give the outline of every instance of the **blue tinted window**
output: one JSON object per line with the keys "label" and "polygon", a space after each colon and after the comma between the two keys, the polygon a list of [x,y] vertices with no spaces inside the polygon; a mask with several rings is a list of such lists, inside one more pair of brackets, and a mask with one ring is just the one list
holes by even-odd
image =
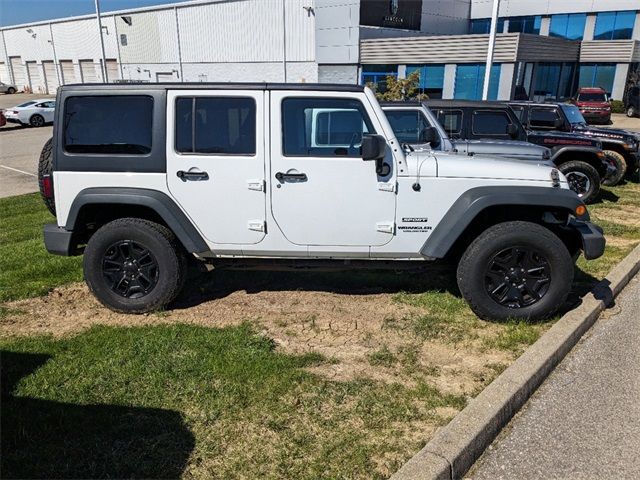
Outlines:
{"label": "blue tinted window", "polygon": [[386,90],[387,76],[397,77],[398,66],[391,64],[385,64],[381,65],[363,65],[360,82],[361,85],[373,84],[378,92],[385,92]]}
{"label": "blue tinted window", "polygon": [[[469,65],[457,65],[454,98],[461,99],[477,100],[482,98],[483,84],[484,80],[485,64],[473,64]],[[501,65],[494,64],[491,69],[488,100],[493,100],[497,99],[498,93]]]}
{"label": "blue tinted window", "polygon": [[571,14],[551,15],[550,36],[565,38],[572,40],[582,40],[584,32],[586,20],[586,14],[582,13],[577,14]]}
{"label": "blue tinted window", "polygon": [[435,64],[433,65],[408,65],[406,71],[407,76],[415,71],[419,71],[419,88],[421,92],[429,94],[432,98],[436,97],[442,93],[444,81],[444,65]]}
{"label": "blue tinted window", "polygon": [[[470,24],[469,33],[474,34],[486,34],[490,33],[491,22],[491,18],[486,18],[482,19],[475,19],[471,20]],[[499,18],[496,31],[498,33],[504,33],[504,18]]]}
{"label": "blue tinted window", "polygon": [[583,64],[580,66],[579,77],[579,87],[601,87],[606,91],[608,95],[611,95],[616,68],[616,64]]}
{"label": "blue tinted window", "polygon": [[594,39],[599,40],[631,39],[635,21],[636,11],[623,11],[621,12],[601,12],[597,14],[594,36]]}
{"label": "blue tinted window", "polygon": [[541,16],[522,16],[520,17],[510,17],[508,31],[511,33],[520,33],[539,34],[540,30],[541,22]]}

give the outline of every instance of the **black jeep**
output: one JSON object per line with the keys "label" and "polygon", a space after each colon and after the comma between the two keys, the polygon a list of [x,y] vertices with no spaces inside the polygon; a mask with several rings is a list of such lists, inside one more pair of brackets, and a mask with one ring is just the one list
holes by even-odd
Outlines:
{"label": "black jeep", "polygon": [[597,199],[602,179],[611,173],[602,150],[600,139],[569,133],[526,129],[506,102],[469,101],[465,100],[434,100],[426,102],[452,139],[474,140],[479,139],[510,140],[524,141],[543,146],[551,149],[551,159],[566,177],[572,190],[576,192],[585,203],[591,203]]}
{"label": "black jeep", "polygon": [[561,103],[510,102],[511,107],[524,125],[529,131],[560,132],[574,133],[592,138],[596,138],[600,141],[608,163],[613,167],[614,171],[602,182],[606,185],[617,185],[626,175],[632,175],[638,169],[639,143],[635,134],[624,130],[608,128],[600,128],[588,125],[580,111],[576,105]]}

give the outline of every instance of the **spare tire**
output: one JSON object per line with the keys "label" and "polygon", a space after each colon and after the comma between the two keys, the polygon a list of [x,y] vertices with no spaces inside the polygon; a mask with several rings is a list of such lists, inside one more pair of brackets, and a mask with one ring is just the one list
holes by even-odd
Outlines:
{"label": "spare tire", "polygon": [[45,195],[44,180],[46,177],[52,179],[53,171],[53,138],[50,138],[44,145],[39,158],[38,171],[38,181],[40,193],[44,203],[50,212],[55,216],[56,214],[55,207],[55,203],[53,195],[49,196]]}

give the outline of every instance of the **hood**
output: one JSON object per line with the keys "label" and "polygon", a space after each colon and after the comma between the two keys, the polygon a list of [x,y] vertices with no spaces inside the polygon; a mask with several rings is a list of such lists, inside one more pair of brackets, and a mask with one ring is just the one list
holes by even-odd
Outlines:
{"label": "hood", "polygon": [[[548,186],[552,186],[552,171],[558,170],[547,162],[533,163],[519,160],[482,155],[469,156],[446,152],[436,152],[438,168],[438,177],[471,178],[514,180],[523,180],[544,182]],[[560,174],[561,183],[566,189],[566,179]]]}
{"label": "hood", "polygon": [[579,107],[589,107],[606,108],[610,108],[610,106],[609,102],[603,101],[576,101],[575,104]]}
{"label": "hood", "polygon": [[586,125],[579,125],[574,127],[574,132],[579,133],[580,135],[606,138],[623,141],[636,140],[636,133],[620,129],[606,128],[599,128]]}
{"label": "hood", "polygon": [[454,142],[454,147],[461,153],[480,155],[504,157],[530,161],[546,162],[550,157],[550,152],[548,148],[523,141],[500,140],[494,139],[482,139],[480,140],[459,140]]}

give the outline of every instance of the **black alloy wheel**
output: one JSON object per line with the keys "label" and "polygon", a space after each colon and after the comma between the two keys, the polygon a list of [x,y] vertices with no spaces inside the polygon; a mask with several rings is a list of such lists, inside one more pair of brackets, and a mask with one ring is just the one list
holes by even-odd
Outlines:
{"label": "black alloy wheel", "polygon": [[516,246],[501,250],[489,261],[485,273],[485,288],[490,297],[497,303],[508,308],[522,308],[530,306],[542,299],[548,291],[551,280],[551,268],[548,260],[537,250],[526,246]]}
{"label": "black alloy wheel", "polygon": [[157,260],[147,247],[137,242],[130,240],[122,240],[113,244],[105,251],[102,262],[102,273],[111,290],[122,297],[130,299],[141,298],[153,290],[158,283],[159,269]]}

